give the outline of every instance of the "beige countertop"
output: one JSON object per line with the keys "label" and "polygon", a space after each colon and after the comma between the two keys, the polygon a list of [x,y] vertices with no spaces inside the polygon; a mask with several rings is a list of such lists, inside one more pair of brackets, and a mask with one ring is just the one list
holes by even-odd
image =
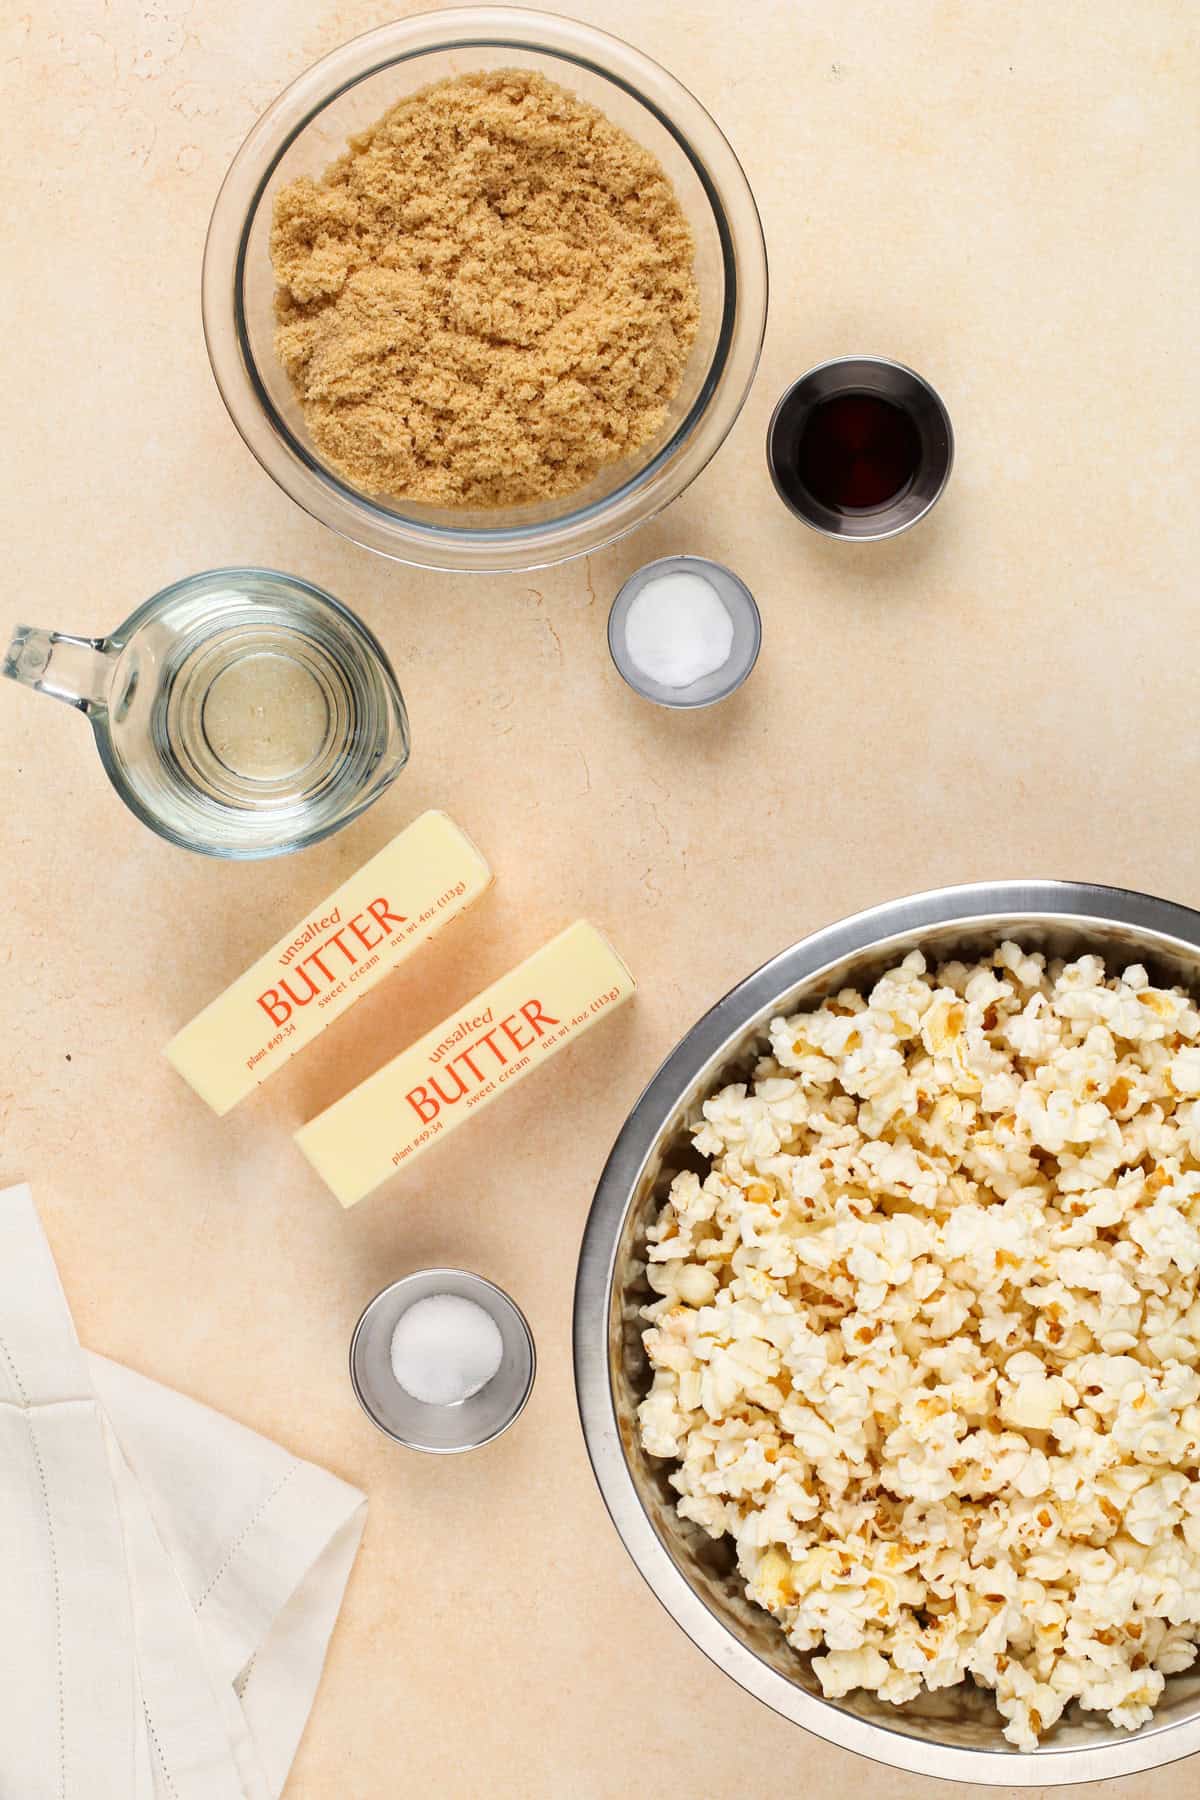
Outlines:
{"label": "beige countertop", "polygon": [[[228,160],[263,105],[315,57],[407,7],[388,0],[69,0],[0,22],[10,101],[0,112],[6,186],[6,619],[98,634],[174,577],[226,562],[273,564],[324,584],[364,615],[393,655],[412,710],[411,768],[366,818],[302,858],[239,868],[188,856],[146,833],[106,785],[83,720],[13,686],[0,694],[0,1180],[31,1180],[84,1342],[221,1408],[368,1491],[368,1529],[288,1793],[298,1800],[381,1800],[393,1794],[616,1800],[634,1787],[719,1800],[871,1792],[914,1800],[930,1787],[798,1734],[712,1669],[653,1601],[607,1522],[580,1443],[568,1327],[576,1251],[595,1176],[631,1101],[674,1040],[737,978],[810,928],[873,902],[944,882],[1034,874],[1093,878],[1200,905],[1196,843],[1197,245],[1196,23],[1187,0],[974,3],[970,0],[575,0],[574,9],[665,61],[712,109],[743,159],[764,215],[774,296],[761,373],[735,432],[706,474],[662,519],[614,550],[545,574],[466,580],[406,570],[339,541],[283,497],[241,447],[211,381],[199,325],[199,267],[207,215]],[[386,982],[231,1117],[216,1121],[162,1060],[166,1039],[289,923],[424,807],[449,809],[494,860],[499,883],[467,921]],[[580,912],[606,927],[642,981],[638,1004],[347,1216],[290,1144],[295,1126]],[[958,430],[959,460],[947,497],[925,525],[889,546],[836,547],[805,531],[775,500],[763,463],[764,426],[781,388],[814,360],[864,348],[911,362],[940,387]],[[360,1307],[389,1278],[433,1261],[469,1264],[508,1287],[530,1315],[542,1359],[534,1399],[515,1432],[476,1458],[442,1461],[398,1452],[360,1416],[345,1375],[346,1344]],[[737,568],[760,598],[766,641],[755,677],[733,702],[704,716],[667,716],[636,701],[608,665],[606,606],[626,572],[673,549],[711,553]],[[1197,1782],[1193,1765],[1113,1784],[1109,1792],[1180,1800]]]}

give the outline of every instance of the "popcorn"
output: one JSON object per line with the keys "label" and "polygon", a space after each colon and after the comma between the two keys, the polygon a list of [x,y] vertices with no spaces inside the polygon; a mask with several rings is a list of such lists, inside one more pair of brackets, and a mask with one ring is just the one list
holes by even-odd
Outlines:
{"label": "popcorn", "polygon": [[891,1673],[890,1665],[878,1651],[868,1647],[833,1652],[813,1659],[813,1669],[819,1680],[825,1697],[832,1699],[840,1698],[855,1689],[879,1690],[885,1683]]}
{"label": "popcorn", "polygon": [[774,1020],[755,1078],[709,1097],[693,1141],[710,1168],[678,1175],[647,1240],[646,1351],[655,1377],[638,1413],[643,1447],[670,1462],[678,1512],[714,1537],[731,1536],[748,1596],[773,1615],[832,1700],[864,1688],[895,1704],[971,1678],[993,1689],[1011,1743],[1032,1750],[1073,1701],[1132,1731],[1150,1718],[1168,1677],[1193,1665],[1200,1639],[1200,1015],[1183,993],[1155,987],[1137,964],[1111,976],[1096,955],[1058,964],[1008,942],[983,962],[930,968],[916,951],[863,994],[845,990],[808,1014]]}
{"label": "popcorn", "polygon": [[1173,1058],[1169,1066],[1169,1076],[1175,1091],[1181,1095],[1190,1096],[1200,1096],[1200,1046],[1190,1045],[1180,1050]]}

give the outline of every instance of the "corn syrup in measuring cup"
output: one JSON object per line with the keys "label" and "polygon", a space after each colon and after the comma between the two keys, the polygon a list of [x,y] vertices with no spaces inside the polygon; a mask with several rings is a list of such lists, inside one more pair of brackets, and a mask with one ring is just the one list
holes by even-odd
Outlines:
{"label": "corn syrup in measuring cup", "polygon": [[170,841],[207,854],[233,858],[265,857],[304,847],[337,830],[377,798],[408,760],[408,723],[398,683],[381,646],[361,622],[330,595],[296,578],[271,571],[238,568],[213,571],[187,578],[148,600],[109,636],[92,640],[19,626],[0,664],[0,673],[80,708],[90,720],[104,767],[120,796],[142,821]]}

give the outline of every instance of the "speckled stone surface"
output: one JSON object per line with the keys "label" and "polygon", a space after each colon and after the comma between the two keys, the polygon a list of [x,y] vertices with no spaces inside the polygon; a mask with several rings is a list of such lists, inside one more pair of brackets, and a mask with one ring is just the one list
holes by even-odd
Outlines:
{"label": "speckled stone surface", "polygon": [[[278,565],[326,585],[363,614],[394,656],[412,712],[412,766],[374,812],[320,849],[274,865],[222,867],[167,847],[141,828],[105,784],[84,720],[10,685],[0,692],[0,1181],[32,1181],[84,1342],[205,1400],[364,1487],[368,1530],[288,1793],[297,1800],[377,1800],[404,1794],[617,1800],[635,1789],[723,1800],[870,1791],[881,1800],[920,1800],[931,1784],[857,1760],[782,1723],[711,1668],[653,1601],[608,1525],[579,1439],[568,1354],[575,1254],[594,1179],[626,1110],[663,1054],[711,1001],[763,959],[821,922],[906,891],[959,880],[1040,874],[1113,881],[1198,905],[1196,596],[1197,25],[1184,0],[961,4],[953,0],[609,0],[575,7],[664,61],[712,108],[743,159],[765,217],[773,309],[759,379],[733,436],[706,474],[662,519],[614,550],[540,576],[461,580],[396,567],[337,540],[276,491],[235,437],[209,375],[199,321],[199,262],[208,213],[229,157],[272,94],[324,51],[409,7],[376,3],[66,0],[0,19],[5,235],[6,623],[98,634],[174,577],[229,561]],[[495,892],[226,1120],[212,1118],[161,1058],[167,1037],[313,902],[427,805],[449,809],[495,862]],[[643,983],[637,1004],[347,1216],[291,1146],[293,1128],[580,912],[609,931]],[[781,388],[815,360],[866,349],[913,363],[940,387],[958,429],[959,461],[946,499],[916,533],[880,547],[831,545],[802,529],[775,499],[763,462],[764,427]],[[477,1457],[445,1462],[400,1453],[360,1416],[346,1376],[346,1346],[361,1305],[390,1278],[431,1261],[469,1265],[508,1287],[530,1316],[541,1354],[537,1390],[517,1430]],[[714,713],[672,717],[638,702],[608,664],[604,619],[617,585],[642,560],[686,549],[730,563],[760,599],[765,648],[748,686]],[[1197,1782],[1195,1763],[1111,1785],[1113,1796],[1183,1800]]]}

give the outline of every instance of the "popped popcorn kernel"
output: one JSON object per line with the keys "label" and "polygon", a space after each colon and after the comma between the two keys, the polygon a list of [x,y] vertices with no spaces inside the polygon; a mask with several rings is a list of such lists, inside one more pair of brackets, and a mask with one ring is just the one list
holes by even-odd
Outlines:
{"label": "popped popcorn kernel", "polygon": [[669,1460],[679,1513],[715,1537],[732,1536],[748,1596],[774,1615],[831,1700],[864,1688],[895,1704],[971,1678],[993,1690],[1010,1743],[1032,1750],[1073,1702],[1133,1731],[1151,1717],[1167,1677],[1192,1666],[1200,1646],[1200,1012],[1182,991],[1155,987],[1140,965],[1110,976],[1098,955],[1060,963],[1007,942],[980,963],[931,966],[915,951],[862,994],[846,989],[806,1014],[774,1020],[756,1078],[711,1095],[693,1140],[709,1172],[679,1174],[648,1237],[644,1342],[654,1381],[638,1413],[643,1447]]}

